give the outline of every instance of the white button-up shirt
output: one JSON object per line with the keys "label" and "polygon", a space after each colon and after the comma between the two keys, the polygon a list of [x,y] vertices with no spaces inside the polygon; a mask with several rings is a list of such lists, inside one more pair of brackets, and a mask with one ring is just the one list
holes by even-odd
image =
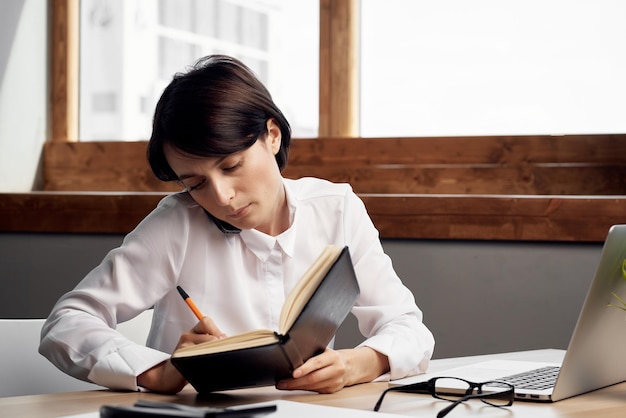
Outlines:
{"label": "white button-up shirt", "polygon": [[[121,246],[115,249],[71,291],[57,302],[42,330],[40,352],[68,374],[111,388],[137,390],[136,376],[170,357],[182,333],[192,328],[198,321],[175,288],[179,284],[191,297],[204,315],[210,316],[220,329],[228,335],[261,328],[277,330],[280,311],[289,291],[328,244],[348,245],[360,288],[360,295],[352,311],[365,338],[363,344],[389,357],[391,379],[425,371],[434,348],[434,337],[422,322],[422,314],[416,305],[412,294],[397,277],[389,257],[384,253],[376,230],[362,202],[348,185],[332,183],[318,179],[284,180],[291,219],[291,227],[279,236],[272,237],[255,230],[243,230],[240,234],[222,233],[186,192],[168,196],[125,238]],[[154,306],[153,321],[146,347],[131,342],[115,330],[116,324],[130,319]]]}

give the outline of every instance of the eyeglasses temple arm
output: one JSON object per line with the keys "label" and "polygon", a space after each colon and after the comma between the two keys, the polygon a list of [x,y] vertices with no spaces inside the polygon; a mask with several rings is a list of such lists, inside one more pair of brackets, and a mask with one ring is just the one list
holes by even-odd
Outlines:
{"label": "eyeglasses temple arm", "polygon": [[391,391],[403,392],[408,393],[418,393],[431,394],[432,396],[432,391],[429,389],[428,382],[420,382],[418,383],[400,386],[389,387],[382,392],[373,410],[378,411],[386,394]]}
{"label": "eyeglasses temple arm", "polygon": [[447,406],[439,411],[436,416],[438,418],[442,418],[446,416],[451,410],[461,403],[462,403],[468,399],[469,398],[463,397],[462,397],[451,403]]}

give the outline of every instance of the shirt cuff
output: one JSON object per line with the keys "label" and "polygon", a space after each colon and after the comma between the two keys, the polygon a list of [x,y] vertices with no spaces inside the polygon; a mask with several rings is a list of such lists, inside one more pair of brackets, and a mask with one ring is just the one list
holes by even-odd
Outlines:
{"label": "shirt cuff", "polygon": [[362,342],[359,346],[366,346],[388,357],[390,371],[385,375],[378,377],[377,380],[394,380],[413,375],[424,373],[427,369],[432,353],[431,345],[426,343],[420,344],[413,341],[409,342],[398,337],[394,338],[388,335],[376,335]]}
{"label": "shirt cuff", "polygon": [[90,371],[88,378],[94,383],[113,389],[119,389],[136,391],[139,390],[136,379],[140,374],[170,358],[170,354],[166,353],[147,347],[139,345],[129,345],[99,360]]}

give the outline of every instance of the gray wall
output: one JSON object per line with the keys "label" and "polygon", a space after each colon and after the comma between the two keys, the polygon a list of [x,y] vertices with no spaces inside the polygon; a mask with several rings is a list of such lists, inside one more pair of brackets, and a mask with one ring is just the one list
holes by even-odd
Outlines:
{"label": "gray wall", "polygon": [[600,258],[601,244],[437,241],[401,240],[385,240],[383,244],[399,275],[414,294],[418,305],[424,313],[424,321],[436,336],[435,358],[543,348],[566,348],[596,266]]}
{"label": "gray wall", "polygon": [[[418,304],[424,313],[424,321],[434,333],[436,341],[435,358],[541,348],[566,348],[589,284],[600,256],[601,244],[442,241],[400,240],[384,240],[383,244],[400,276],[415,295]],[[121,243],[122,235],[47,234],[0,233],[0,318],[34,318],[47,316],[55,301],[66,291],[70,289],[89,271],[98,264],[108,251]],[[343,326],[336,343],[337,347],[352,346],[361,340],[352,317]]]}

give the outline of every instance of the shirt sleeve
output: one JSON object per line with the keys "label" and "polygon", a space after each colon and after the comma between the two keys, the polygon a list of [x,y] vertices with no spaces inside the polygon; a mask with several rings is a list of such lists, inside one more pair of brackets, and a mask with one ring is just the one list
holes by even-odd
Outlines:
{"label": "shirt sleeve", "polygon": [[[132,232],[126,236],[121,246],[109,252],[100,265],[91,271],[74,289],[62,296],[53,308],[42,329],[39,351],[62,371],[77,378],[115,389],[137,390],[136,376],[169,358],[170,354],[133,342],[116,330],[117,324],[129,320],[154,305],[171,288],[179,267],[176,261],[181,258],[179,244],[169,236],[184,236],[180,212],[168,215],[168,222],[163,222],[161,217],[151,214]],[[171,228],[177,228],[177,234],[172,234]],[[167,209],[157,207],[156,212]]]}
{"label": "shirt sleeve", "polygon": [[84,298],[84,289],[71,291],[59,300],[42,329],[42,336],[39,351],[61,370],[76,378],[114,389],[137,390],[136,377],[145,371],[169,358],[169,354],[132,342],[115,329],[115,323],[105,318],[110,314],[106,309],[100,310],[90,303],[89,297]]}
{"label": "shirt sleeve", "polygon": [[346,196],[344,218],[346,241],[350,249],[361,291],[360,295],[352,311],[358,321],[360,331],[367,339],[359,346],[367,346],[387,356],[390,364],[390,378],[395,379],[426,372],[434,347],[434,337],[428,328],[424,325],[422,311],[417,307],[413,294],[402,282],[393,268],[391,259],[385,254],[380,241],[378,232],[372,222],[361,199],[351,191]]}

